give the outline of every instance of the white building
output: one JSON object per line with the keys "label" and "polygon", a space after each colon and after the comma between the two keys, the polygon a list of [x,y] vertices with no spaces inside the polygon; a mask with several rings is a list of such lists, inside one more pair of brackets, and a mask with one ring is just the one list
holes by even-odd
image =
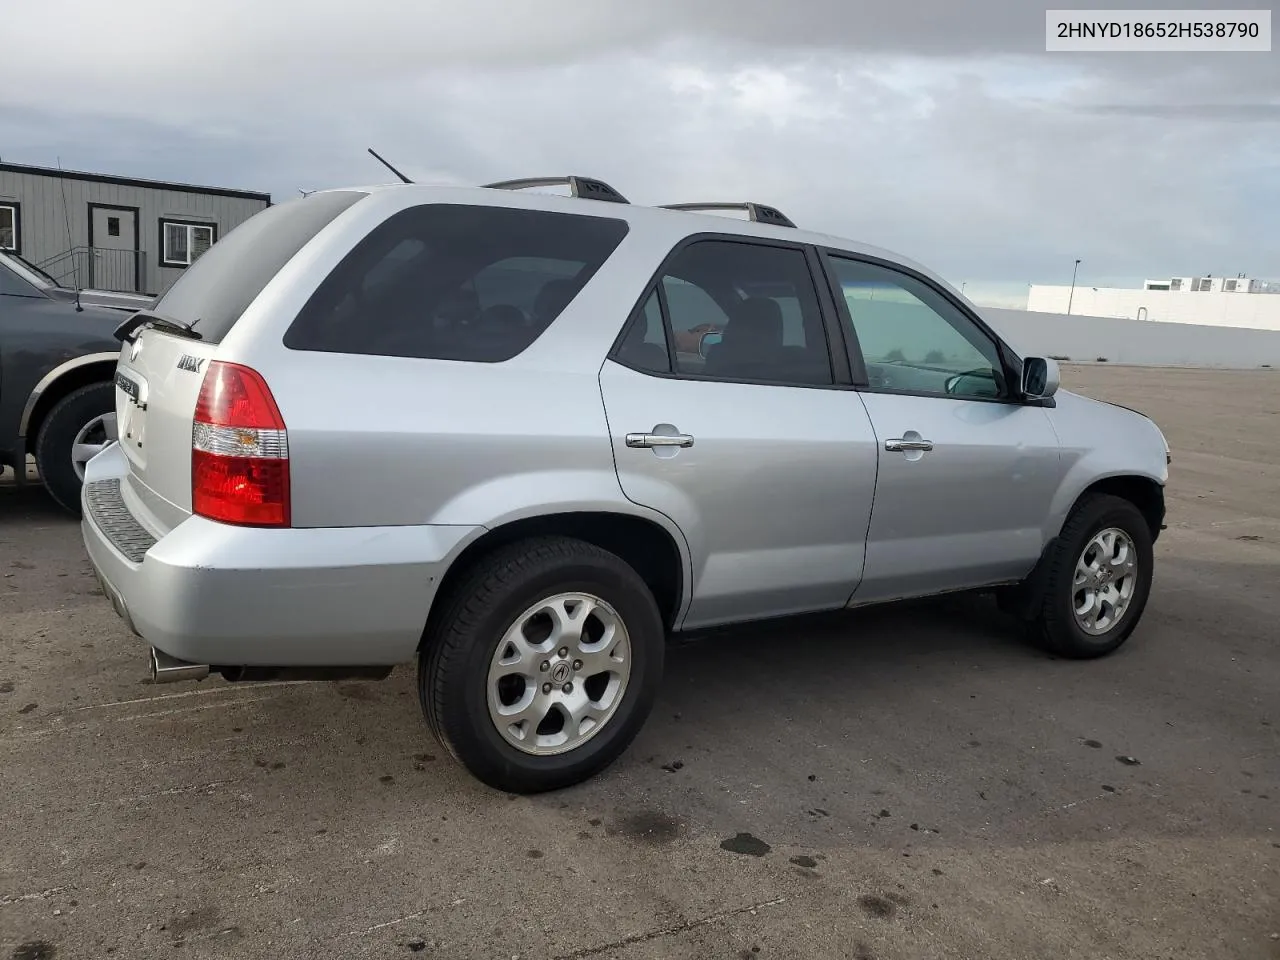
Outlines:
{"label": "white building", "polygon": [[1242,273],[1233,278],[1208,276],[1200,277],[1183,277],[1159,280],[1144,280],[1144,289],[1169,291],[1243,293],[1280,292],[1280,291],[1268,289],[1269,285],[1263,281],[1246,277]]}
{"label": "white building", "polygon": [[1119,318],[1270,330],[1280,329],[1280,285],[1246,277],[1205,277],[1176,277],[1145,281],[1143,289],[1095,287],[1077,283],[1073,290],[1069,285],[1031,285],[1027,306],[1028,311],[1111,318]]}

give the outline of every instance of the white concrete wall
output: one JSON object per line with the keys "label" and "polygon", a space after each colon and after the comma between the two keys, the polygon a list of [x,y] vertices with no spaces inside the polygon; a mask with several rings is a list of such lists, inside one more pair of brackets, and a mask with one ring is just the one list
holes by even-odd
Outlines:
{"label": "white concrete wall", "polygon": [[[1020,354],[1062,357],[1077,361],[1094,361],[1103,356],[1110,362],[1157,365],[1182,365],[1231,368],[1256,368],[1267,365],[1280,370],[1280,330],[1261,330],[1075,315],[1064,314],[979,307],[981,314]],[[1250,300],[1260,295],[1239,295]]]}
{"label": "white concrete wall", "polygon": [[1069,285],[1032,285],[1028,293],[1027,310],[1066,314],[1070,299],[1071,313],[1086,316],[1128,318],[1152,321],[1271,330],[1280,330],[1280,294],[1162,291],[1076,286],[1073,295]]}

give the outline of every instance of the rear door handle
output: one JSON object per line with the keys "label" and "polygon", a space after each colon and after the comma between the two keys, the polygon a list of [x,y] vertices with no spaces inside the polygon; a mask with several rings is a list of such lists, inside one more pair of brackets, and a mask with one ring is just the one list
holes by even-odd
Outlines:
{"label": "rear door handle", "polygon": [[922,439],[918,440],[903,439],[890,439],[885,441],[885,447],[886,451],[896,452],[911,451],[932,451],[933,447],[932,441]]}
{"label": "rear door handle", "polygon": [[626,446],[632,448],[679,447],[685,448],[693,446],[694,438],[690,435],[681,434],[673,435],[664,435],[644,433],[627,433],[625,439]]}

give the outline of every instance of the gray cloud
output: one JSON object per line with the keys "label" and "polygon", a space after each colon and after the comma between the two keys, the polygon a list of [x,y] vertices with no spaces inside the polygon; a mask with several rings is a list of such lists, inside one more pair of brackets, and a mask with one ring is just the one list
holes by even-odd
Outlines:
{"label": "gray cloud", "polygon": [[288,0],[203,2],[48,0],[5,10],[18,85],[0,87],[0,154],[11,160],[72,166],[264,189],[277,193],[389,178],[364,150],[372,144],[415,178],[459,183],[569,170],[601,176],[639,203],[743,196],[775,203],[804,225],[895,248],[930,263],[955,280],[1057,280],[1079,255],[1095,281],[1198,271],[1280,274],[1280,239],[1275,238],[1278,64],[1274,55],[1045,55],[1043,9],[1015,0],[960,4],[921,0],[890,5],[742,0],[443,4],[365,0],[357,12]]}
{"label": "gray cloud", "polygon": [[1232,122],[1254,123],[1280,121],[1280,102],[1268,103],[1209,104],[1205,103],[1161,104],[1099,104],[1081,108],[1083,112],[1105,115],[1161,120]]}

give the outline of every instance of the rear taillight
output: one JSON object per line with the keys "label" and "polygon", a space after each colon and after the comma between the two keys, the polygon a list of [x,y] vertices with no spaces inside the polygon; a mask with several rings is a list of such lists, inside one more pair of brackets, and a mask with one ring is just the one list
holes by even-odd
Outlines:
{"label": "rear taillight", "polygon": [[284,527],[290,526],[290,481],[288,445],[285,424],[265,381],[256,371],[242,365],[213,361],[206,370],[195,412],[192,433],[192,513],[217,521],[245,526]]}

